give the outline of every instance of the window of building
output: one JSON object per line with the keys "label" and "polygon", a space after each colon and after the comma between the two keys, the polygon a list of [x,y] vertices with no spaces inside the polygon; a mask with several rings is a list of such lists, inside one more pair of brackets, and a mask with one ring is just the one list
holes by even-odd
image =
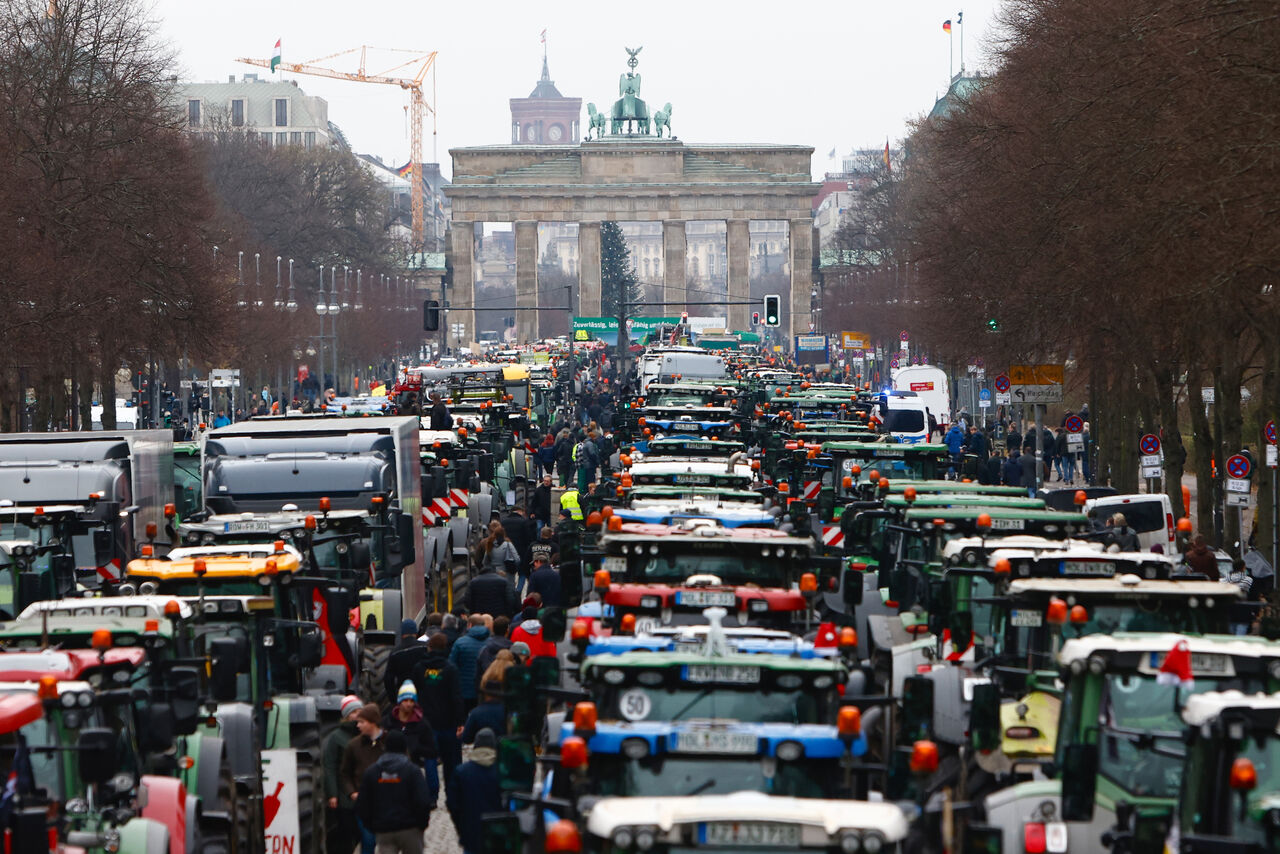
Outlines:
{"label": "window of building", "polygon": [[289,125],[288,116],[289,99],[285,98],[274,99],[274,125],[278,127],[285,127]]}
{"label": "window of building", "polygon": [[294,145],[301,145],[303,140],[302,139],[302,132],[295,131],[290,133],[290,143]]}
{"label": "window of building", "polygon": [[278,146],[283,146],[287,144],[288,134],[285,132],[277,132],[275,135],[275,144]]}
{"label": "window of building", "polygon": [[188,112],[189,126],[194,127],[199,127],[201,123],[201,101],[197,99],[190,99],[188,102]]}
{"label": "window of building", "polygon": [[231,125],[239,128],[245,124],[245,101],[242,99],[233,99],[231,102]]}
{"label": "window of building", "polygon": [[304,146],[309,149],[312,148],[316,145],[316,139],[317,135],[316,132],[306,132],[304,135]]}

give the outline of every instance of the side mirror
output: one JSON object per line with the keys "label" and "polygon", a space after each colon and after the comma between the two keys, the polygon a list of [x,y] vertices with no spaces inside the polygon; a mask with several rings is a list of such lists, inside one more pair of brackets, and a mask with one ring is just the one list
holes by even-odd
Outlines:
{"label": "side mirror", "polygon": [[901,741],[909,744],[918,740],[931,738],[934,712],[934,682],[926,676],[918,675],[905,678],[903,686]]}
{"label": "side mirror", "polygon": [[52,579],[54,598],[65,598],[74,594],[76,587],[76,579],[75,574],[76,564],[74,555],[61,554],[50,557],[50,572]]}
{"label": "side mirror", "polygon": [[414,563],[416,559],[416,550],[414,542],[414,519],[412,515],[405,513],[401,513],[396,518],[397,536],[400,542],[400,562],[397,568]]}
{"label": "side mirror", "polygon": [[92,536],[93,547],[96,565],[103,566],[110,562],[115,556],[115,545],[113,533],[110,529],[94,529]]}
{"label": "side mirror", "polygon": [[[566,628],[566,616],[563,609],[556,607],[548,607],[542,609],[539,615],[542,628],[542,639],[558,643],[564,640]],[[537,663],[543,659],[535,659],[533,663]],[[552,657],[550,661],[556,661]]]}
{"label": "side mirror", "polygon": [[1000,712],[1001,704],[999,687],[992,683],[974,685],[970,713],[970,744],[977,751],[993,751],[999,749],[1001,740],[1001,727]]}
{"label": "side mirror", "polygon": [[[140,727],[137,735],[139,748],[148,753],[160,753],[170,749],[174,746],[176,722],[170,703],[153,701],[138,709]],[[183,734],[189,734],[195,730],[194,724],[189,731]]]}
{"label": "side mirror", "polygon": [[864,595],[863,573],[855,570],[846,568],[843,572],[842,588],[843,600],[846,605],[853,607],[862,604]]}
{"label": "side mirror", "polygon": [[[534,785],[535,759],[533,745],[529,739],[504,737],[499,740],[498,755],[497,759],[500,790],[505,791],[530,791]],[[521,850],[519,846],[509,850]]]}
{"label": "side mirror", "polygon": [[112,730],[104,728],[87,728],[80,731],[76,748],[77,752],[79,773],[83,781],[90,784],[104,784],[116,773],[115,749],[116,737]]}
{"label": "side mirror", "polygon": [[367,573],[368,569],[372,562],[371,550],[367,541],[356,541],[349,544],[348,558],[351,569],[358,572]]}
{"label": "side mirror", "polygon": [[494,458],[492,454],[487,453],[479,456],[478,460],[477,473],[482,482],[492,482],[494,475]]}
{"label": "side mirror", "polygon": [[514,812],[507,811],[502,813],[482,814],[482,825],[481,854],[506,854],[510,852],[522,850],[524,837],[521,830],[520,815]]}
{"label": "side mirror", "polygon": [[320,631],[303,631],[299,636],[298,663],[301,668],[308,669],[317,667],[323,662],[324,648],[323,636]]}
{"label": "side mirror", "polygon": [[209,670],[210,691],[213,699],[218,702],[233,702],[237,696],[239,645],[233,638],[215,638],[209,642],[210,663]]}
{"label": "side mirror", "polygon": [[177,734],[188,735],[195,732],[200,716],[201,684],[201,674],[199,669],[192,666],[180,665],[169,668],[166,676],[169,698],[169,704],[174,730]]}
{"label": "side mirror", "polygon": [[1059,777],[1062,782],[1062,810],[1063,820],[1086,822],[1091,821],[1093,816],[1098,758],[1098,745],[1072,743],[1065,746]]}

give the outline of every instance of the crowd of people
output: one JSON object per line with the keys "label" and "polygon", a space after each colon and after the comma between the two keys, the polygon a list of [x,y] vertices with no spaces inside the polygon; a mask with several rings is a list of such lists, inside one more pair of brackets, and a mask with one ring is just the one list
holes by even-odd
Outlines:
{"label": "crowd of people", "polygon": [[332,854],[350,854],[356,845],[366,854],[422,854],[424,834],[444,794],[444,803],[464,853],[477,854],[481,849],[482,816],[501,809],[496,762],[498,740],[507,733],[502,694],[507,671],[541,656],[556,654],[555,643],[542,641],[536,617],[543,601],[537,592],[528,594],[515,617],[470,611],[462,606],[447,614],[431,613],[422,627],[409,618],[401,622],[399,642],[387,661],[384,686],[391,701],[382,706],[352,694],[341,701],[341,723],[323,743],[327,808],[327,850]]}
{"label": "crowd of people", "polygon": [[[1023,487],[1034,497],[1037,483],[1037,436],[1034,424],[1028,425],[1023,433],[1017,421],[1007,419],[984,427],[977,424],[962,408],[941,439],[948,448],[956,476],[968,477],[985,485],[1009,485]],[[1087,406],[1078,414],[1066,410],[1058,429],[1042,425],[1039,440],[1041,469],[1039,478],[1043,484],[1057,483],[1061,486],[1085,486],[1094,482],[1091,460],[1093,448]],[[1072,442],[1068,422],[1078,416],[1082,423],[1078,445]],[[1003,442],[1004,451],[996,449],[995,442]]]}

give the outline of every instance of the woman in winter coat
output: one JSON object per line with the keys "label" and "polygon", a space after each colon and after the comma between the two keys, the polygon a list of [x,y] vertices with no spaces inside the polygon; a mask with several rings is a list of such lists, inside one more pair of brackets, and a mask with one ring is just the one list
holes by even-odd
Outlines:
{"label": "woman in winter coat", "polygon": [[506,570],[510,566],[518,567],[520,558],[517,550],[513,544],[507,539],[505,531],[500,524],[494,523],[490,527],[491,532],[490,536],[481,542],[482,554],[481,565],[482,569]]}

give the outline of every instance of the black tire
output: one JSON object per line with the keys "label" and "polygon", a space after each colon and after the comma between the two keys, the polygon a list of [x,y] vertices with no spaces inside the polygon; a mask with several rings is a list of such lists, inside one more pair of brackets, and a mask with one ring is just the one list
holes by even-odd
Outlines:
{"label": "black tire", "polygon": [[360,660],[360,681],[361,695],[367,703],[377,703],[380,707],[387,708],[389,700],[385,685],[385,674],[388,660],[394,648],[389,645],[362,645]]}
{"label": "black tire", "polygon": [[323,772],[319,728],[313,724],[296,727],[291,734],[292,745],[296,752],[298,782],[299,851],[323,851],[325,838],[325,814],[321,783]]}

